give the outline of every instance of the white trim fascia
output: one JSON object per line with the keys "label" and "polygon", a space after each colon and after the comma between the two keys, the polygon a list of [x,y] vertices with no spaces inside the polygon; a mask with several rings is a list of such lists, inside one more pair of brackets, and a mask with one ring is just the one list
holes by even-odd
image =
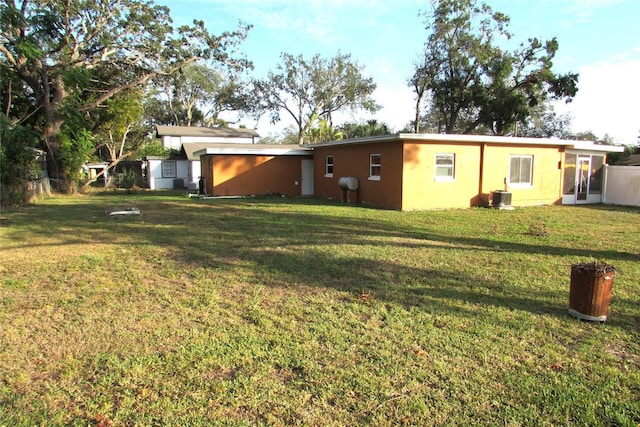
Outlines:
{"label": "white trim fascia", "polygon": [[564,146],[581,150],[587,149],[602,152],[620,152],[624,151],[624,146],[594,144],[594,141],[581,141],[553,138],[514,137],[485,135],[443,134],[425,134],[395,133],[397,134],[366,137],[334,141],[316,144],[305,144],[301,147],[312,149],[315,147],[325,147],[345,145],[373,143],[393,141],[414,141],[460,143],[470,142],[471,143],[487,143],[509,145],[535,145]]}
{"label": "white trim fascia", "polygon": [[238,137],[223,137],[201,136],[182,136],[181,139],[182,144],[197,143],[213,143],[217,144],[219,143],[242,144],[254,144],[253,140],[252,138]]}
{"label": "white trim fascia", "polygon": [[596,144],[591,141],[575,141],[572,148],[575,150],[587,151],[591,151],[600,153],[617,152],[624,152],[626,146],[612,145],[608,145]]}
{"label": "white trim fascia", "polygon": [[199,157],[203,155],[257,155],[280,156],[289,156],[312,155],[312,151],[306,148],[296,149],[284,148],[282,149],[266,148],[261,149],[257,147],[249,149],[245,149],[233,147],[227,148],[208,148],[197,151],[193,153],[194,156]]}

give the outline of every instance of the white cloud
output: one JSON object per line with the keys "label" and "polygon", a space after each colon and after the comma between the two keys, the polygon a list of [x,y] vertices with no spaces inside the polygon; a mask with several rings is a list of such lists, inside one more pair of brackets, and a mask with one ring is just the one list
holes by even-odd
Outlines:
{"label": "white cloud", "polygon": [[640,84],[636,81],[640,73],[640,59],[630,59],[622,61],[601,62],[580,68],[579,91],[572,103],[557,105],[558,112],[569,112],[573,118],[572,125],[574,131],[593,131],[599,138],[607,134],[613,137],[615,142],[627,145],[636,143],[640,127]]}
{"label": "white cloud", "polygon": [[[626,0],[569,0],[564,3],[564,7],[559,9],[561,14],[566,16],[568,16],[560,21],[562,30],[568,31],[572,29],[575,24],[584,24],[593,23],[598,21],[598,14],[601,10],[616,4],[622,3]],[[557,6],[557,0],[549,0],[550,4]]]}
{"label": "white cloud", "polygon": [[377,120],[390,126],[393,130],[398,131],[403,128],[414,118],[415,112],[414,108],[415,96],[411,89],[407,86],[397,85],[381,85],[374,94],[379,104],[384,107],[376,114]]}
{"label": "white cloud", "polygon": [[[348,36],[355,27],[370,27],[376,25],[383,20],[397,5],[393,3],[381,0],[308,0],[304,1],[278,0],[200,0],[204,3],[221,8],[234,15],[242,17],[243,21],[259,25],[277,31],[287,31],[295,33],[325,45],[334,46],[348,41]],[[404,5],[417,6],[423,4],[423,0],[399,0]]]}

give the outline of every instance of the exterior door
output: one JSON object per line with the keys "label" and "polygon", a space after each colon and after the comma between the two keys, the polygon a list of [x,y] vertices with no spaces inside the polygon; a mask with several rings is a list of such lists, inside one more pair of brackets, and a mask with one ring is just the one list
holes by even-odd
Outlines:
{"label": "exterior door", "polygon": [[313,196],[314,192],[314,163],[312,159],[302,159],[301,162],[301,196]]}
{"label": "exterior door", "polygon": [[576,194],[575,192],[576,199],[576,203],[587,203],[587,196],[589,193],[590,171],[590,157],[584,158],[578,157],[576,168],[576,179],[575,184]]}

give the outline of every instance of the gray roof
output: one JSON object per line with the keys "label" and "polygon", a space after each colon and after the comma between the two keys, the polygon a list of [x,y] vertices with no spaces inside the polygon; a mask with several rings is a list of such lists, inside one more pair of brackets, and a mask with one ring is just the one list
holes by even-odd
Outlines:
{"label": "gray roof", "polygon": [[256,138],[260,136],[255,130],[243,128],[216,128],[198,127],[176,126],[156,126],[156,131],[158,136],[185,136],[208,137],[244,138]]}
{"label": "gray roof", "polygon": [[621,165],[623,165],[640,166],[640,154],[631,154],[629,158],[619,163]]}

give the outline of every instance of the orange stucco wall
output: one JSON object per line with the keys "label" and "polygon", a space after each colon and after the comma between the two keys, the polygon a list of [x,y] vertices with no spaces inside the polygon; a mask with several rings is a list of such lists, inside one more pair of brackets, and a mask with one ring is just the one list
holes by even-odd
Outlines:
{"label": "orange stucco wall", "polygon": [[[389,209],[402,209],[402,169],[403,153],[401,141],[393,141],[389,142],[369,143],[339,146],[319,147],[314,149],[314,195],[317,197],[342,201],[343,193],[338,183],[340,177],[352,176],[357,178],[359,182],[359,192],[350,192],[346,195],[351,203],[356,202]],[[381,154],[381,174],[379,181],[369,180],[370,154]],[[333,177],[325,177],[325,164],[327,155],[333,155],[334,165]]]}
{"label": "orange stucco wall", "polygon": [[[352,144],[315,147],[313,156],[205,155],[201,157],[202,176],[206,179],[207,193],[211,195],[253,195],[278,193],[293,197],[302,195],[302,159],[314,159],[313,193],[315,197],[365,204],[389,209],[412,210],[447,208],[463,208],[487,205],[492,191],[506,189],[512,193],[512,205],[517,206],[558,203],[562,198],[563,146],[498,143],[425,140],[399,140],[366,142]],[[512,155],[533,155],[533,181],[531,186],[510,186],[504,182],[509,177],[510,159]],[[437,154],[455,154],[454,180],[437,178],[435,160]],[[370,180],[370,154],[381,154],[380,180]],[[339,186],[339,178],[349,176],[359,180],[359,191],[344,192]],[[333,176],[325,175],[326,158],[333,155]]]}
{"label": "orange stucco wall", "polygon": [[[314,149],[315,193],[317,197],[342,200],[344,194],[338,184],[339,177],[352,176],[358,178],[360,185],[359,194],[347,193],[350,202],[358,202],[391,209],[412,210],[447,208],[466,208],[472,206],[487,206],[492,191],[505,189],[512,192],[512,205],[517,206],[558,203],[561,198],[562,168],[562,147],[549,145],[497,144],[477,142],[451,142],[425,140],[393,141],[324,147]],[[531,186],[524,187],[504,185],[509,174],[511,155],[533,155],[533,181]],[[455,154],[455,166],[454,179],[438,179],[435,174],[435,159],[437,154]],[[382,169],[380,181],[369,181],[369,154],[382,154]],[[325,161],[327,154],[334,157],[334,172],[332,177],[325,176]]]}
{"label": "orange stucco wall", "polygon": [[[446,208],[464,208],[478,204],[477,198],[479,187],[481,148],[479,144],[450,143],[450,144],[419,142],[413,143],[405,142],[404,149],[403,194],[402,210],[416,210]],[[435,174],[435,160],[437,154],[454,154],[454,179],[437,178]]]}
{"label": "orange stucco wall", "polygon": [[201,157],[202,176],[206,177],[207,193],[216,196],[227,196],[260,195],[277,193],[292,197],[301,196],[301,160],[311,156],[270,156],[248,155],[206,155]]}
{"label": "orange stucco wall", "polygon": [[[521,206],[558,203],[562,198],[563,158],[563,149],[558,146],[529,146],[517,145],[509,146],[493,144],[486,144],[484,150],[485,159],[482,180],[482,193],[487,194],[496,190],[509,190],[512,194],[512,205]],[[533,155],[533,168],[532,185],[524,187],[505,185],[505,178],[508,182],[510,158],[513,155]]]}

